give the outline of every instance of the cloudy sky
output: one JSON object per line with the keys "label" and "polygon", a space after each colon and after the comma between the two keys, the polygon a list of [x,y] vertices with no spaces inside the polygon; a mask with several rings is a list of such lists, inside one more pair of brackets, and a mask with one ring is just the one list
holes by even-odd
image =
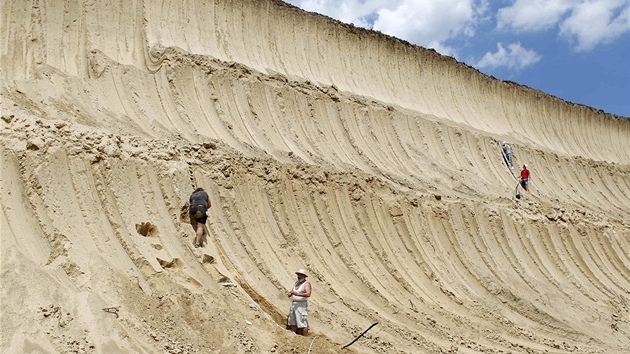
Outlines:
{"label": "cloudy sky", "polygon": [[476,68],[485,74],[531,87],[572,102],[583,104],[614,114],[630,117],[630,0],[283,0],[308,11],[320,13],[344,22],[379,31],[440,52]]}

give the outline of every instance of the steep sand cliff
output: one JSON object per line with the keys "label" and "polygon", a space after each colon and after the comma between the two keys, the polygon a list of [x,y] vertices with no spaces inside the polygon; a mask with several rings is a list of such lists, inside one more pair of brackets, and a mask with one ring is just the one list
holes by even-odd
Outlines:
{"label": "steep sand cliff", "polygon": [[[271,0],[110,1],[8,0],[0,2],[1,218],[1,353],[269,353],[457,353],[622,353],[630,350],[630,120],[486,76],[453,59],[378,33],[357,28]],[[310,335],[302,338],[284,330],[289,302],[286,293],[298,268],[306,268],[314,290],[309,305]],[[213,202],[204,247],[195,250],[187,213],[187,198],[197,185],[206,188]],[[514,199],[515,179],[505,165],[497,143],[506,139],[513,145],[516,168],[526,162],[532,172],[531,189],[520,200]],[[340,349],[376,321],[377,325],[348,349]]]}

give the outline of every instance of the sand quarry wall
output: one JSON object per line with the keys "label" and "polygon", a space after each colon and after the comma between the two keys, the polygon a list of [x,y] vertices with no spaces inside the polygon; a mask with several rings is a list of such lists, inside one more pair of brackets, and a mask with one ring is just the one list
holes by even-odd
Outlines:
{"label": "sand quarry wall", "polygon": [[[2,146],[1,297],[1,352],[225,352],[336,352],[374,322],[380,323],[346,351],[371,353],[502,352],[628,352],[630,272],[630,121],[589,107],[573,104],[519,85],[490,78],[453,59],[381,34],[356,28],[274,1],[6,1],[0,2]],[[293,284],[296,268],[307,268],[314,290],[308,309],[312,335],[303,339],[283,329],[289,302],[284,292]],[[213,202],[204,249],[192,249],[193,232],[186,212],[188,196],[196,185],[207,189]],[[533,174],[530,192],[514,200],[516,180],[504,164],[497,142],[511,141],[517,166],[527,162]]]}

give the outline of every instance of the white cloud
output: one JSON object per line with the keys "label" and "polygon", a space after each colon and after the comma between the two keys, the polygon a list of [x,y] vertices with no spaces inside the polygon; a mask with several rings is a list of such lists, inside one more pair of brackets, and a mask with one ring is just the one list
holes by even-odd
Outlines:
{"label": "white cloud", "polygon": [[394,8],[382,9],[378,11],[378,17],[374,23],[374,29],[420,45],[427,45],[433,43],[441,43],[451,38],[461,35],[470,36],[474,35],[477,14],[474,0],[444,0],[440,1],[428,0],[405,0]]}
{"label": "white cloud", "polygon": [[416,44],[435,49],[445,55],[456,55],[458,50],[445,44],[450,40],[473,36],[483,23],[495,16],[497,29],[523,32],[556,31],[563,38],[574,44],[577,51],[588,51],[600,44],[611,42],[630,30],[630,0],[510,0],[511,5],[499,9],[492,15],[491,0],[300,0],[285,0],[306,10],[320,13],[357,26],[374,29]]}
{"label": "white cloud", "polygon": [[513,69],[521,69],[536,63],[541,60],[541,56],[534,51],[523,48],[520,43],[513,43],[508,45],[506,50],[503,46],[500,42],[497,45],[497,52],[493,53],[487,52],[475,66],[479,68],[487,68],[485,67],[493,68],[503,66]]}
{"label": "white cloud", "polygon": [[319,13],[336,19],[346,23],[351,23],[361,27],[369,27],[370,25],[365,18],[371,15],[375,15],[379,10],[390,8],[394,8],[405,0],[314,0],[284,0],[307,11]]}
{"label": "white cloud", "polygon": [[488,15],[488,0],[443,0],[439,1],[431,0],[289,0],[289,2],[306,10],[321,13],[344,22],[367,28],[371,28],[413,43],[435,49],[443,54],[453,55],[457,52],[454,48],[444,45],[444,41],[460,36],[473,36],[478,22]]}
{"label": "white cloud", "polygon": [[511,28],[518,32],[523,31],[532,32],[546,30],[558,26],[560,35],[576,43],[576,50],[581,51],[592,50],[595,46],[612,41],[630,30],[630,1],[626,0],[517,0],[511,6],[499,9],[497,13],[497,28],[502,29]]}
{"label": "white cloud", "polygon": [[[589,51],[599,44],[604,44],[612,41],[626,32],[630,31],[630,2],[623,1],[607,1],[587,2],[574,7],[571,16],[564,21],[560,26],[560,34],[566,37],[573,38],[577,38],[577,45],[575,49],[578,51]],[[620,13],[615,17],[614,13],[621,7]]]}
{"label": "white cloud", "polygon": [[510,27],[518,31],[535,31],[547,29],[557,24],[565,13],[567,13],[576,2],[575,0],[518,0],[511,6],[499,9],[497,13],[497,27],[500,29]]}

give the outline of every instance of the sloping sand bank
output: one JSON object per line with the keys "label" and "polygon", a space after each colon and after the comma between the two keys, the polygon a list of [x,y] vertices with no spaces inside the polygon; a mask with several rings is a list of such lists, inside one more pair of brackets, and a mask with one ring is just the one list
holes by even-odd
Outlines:
{"label": "sloping sand bank", "polygon": [[[630,121],[509,82],[498,81],[454,60],[384,35],[345,25],[276,1],[131,1],[113,2],[7,0],[0,3],[2,51],[0,56],[1,166],[1,353],[213,353],[343,353],[516,353],[535,352],[618,353],[630,351]],[[314,290],[309,305],[310,336],[299,337],[284,329],[289,302],[285,292],[293,285],[297,268],[306,268]],[[204,248],[195,249],[187,214],[187,198],[197,185],[206,188],[213,202]],[[532,172],[530,191],[514,199],[516,181],[503,161],[497,142],[505,140],[512,144],[516,168],[526,162]],[[376,321],[377,325],[348,349],[340,349]]]}

